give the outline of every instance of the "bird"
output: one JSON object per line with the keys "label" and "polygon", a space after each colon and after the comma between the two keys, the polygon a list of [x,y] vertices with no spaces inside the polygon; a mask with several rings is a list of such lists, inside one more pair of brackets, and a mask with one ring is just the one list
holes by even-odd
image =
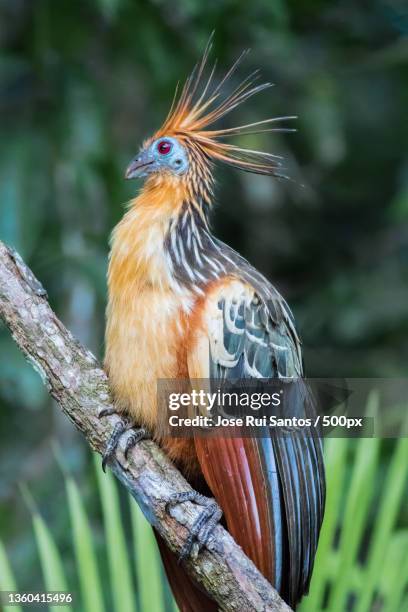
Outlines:
{"label": "bird", "polygon": [[[301,427],[277,436],[267,425],[259,435],[173,437],[164,435],[158,424],[163,416],[157,397],[157,380],[210,380],[212,384],[255,380],[302,381],[291,395],[296,414],[303,415],[314,407],[305,383],[301,343],[291,310],[276,288],[247,260],[212,234],[210,220],[215,198],[215,170],[221,164],[246,172],[283,180],[281,156],[232,144],[230,138],[254,133],[291,130],[279,125],[293,116],[273,117],[235,127],[219,127],[219,121],[238,107],[272,85],[261,81],[257,70],[235,86],[230,86],[247,51],[243,52],[221,79],[216,80],[216,64],[208,66],[213,40],[211,36],[198,63],[179,91],[161,128],[146,140],[126,169],[125,177],[145,179],[142,186],[112,234],[108,271],[108,300],[106,317],[105,364],[115,402],[115,410],[123,417],[108,443],[103,461],[104,467],[114,452],[119,438],[131,423],[135,428],[126,445],[126,452],[144,437],[152,437],[193,486],[193,491],[176,495],[170,505],[191,501],[202,507],[202,515],[185,544],[184,555],[190,554],[192,541],[200,534],[206,542],[215,523],[221,521],[252,561],[294,610],[309,587],[325,506],[325,475],[321,440]],[[188,576],[184,567],[157,534],[160,553],[180,611],[195,612],[218,610],[217,605]]]}

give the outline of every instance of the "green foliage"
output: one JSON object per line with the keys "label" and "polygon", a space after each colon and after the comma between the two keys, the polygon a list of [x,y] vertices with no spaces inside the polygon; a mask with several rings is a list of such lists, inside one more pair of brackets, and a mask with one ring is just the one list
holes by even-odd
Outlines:
{"label": "green foliage", "polygon": [[131,497],[129,498],[134,548],[133,556],[134,554],[140,608],[142,611],[151,609],[157,612],[165,612],[165,596],[163,575],[163,571],[157,546],[152,530],[135,501]]}
{"label": "green foliage", "polygon": [[[63,560],[52,532],[38,511],[31,495],[26,487],[23,487],[22,491],[31,512],[34,535],[40,561],[44,583],[45,590],[50,591],[68,591],[67,582]],[[50,612],[58,612],[58,606],[49,605]],[[72,612],[72,606],[65,605],[66,612]]]}
{"label": "green foliage", "polygon": [[[153,532],[134,500],[129,496],[124,496],[129,508],[129,513],[122,508],[117,484],[111,473],[103,474],[99,456],[94,455],[94,462],[99,494],[95,510],[90,512],[82,497],[80,489],[71,476],[64,473],[66,499],[70,523],[69,549],[61,553],[61,543],[57,541],[52,528],[48,526],[38,512],[34,501],[27,488],[23,487],[23,494],[31,514],[36,548],[41,562],[43,586],[37,585],[36,589],[68,591],[74,594],[73,607],[65,605],[64,610],[83,612],[111,612],[138,611],[170,612],[177,609],[167,586]],[[3,544],[0,540],[0,590],[17,590],[24,588],[24,579],[15,579]],[[100,555],[96,551],[94,520],[94,511],[102,511],[105,535]],[[101,559],[108,558],[109,580],[101,580],[103,565]],[[75,574],[69,572],[69,564],[74,561]],[[55,612],[58,607],[50,605],[49,610]],[[12,610],[22,612],[21,608],[12,606]],[[60,463],[62,454],[58,451]],[[133,556],[130,549],[133,542]],[[134,565],[130,560],[134,556]],[[70,580],[66,576],[70,573]]]}
{"label": "green foliage", "polygon": [[[379,609],[385,612],[398,612],[404,609],[402,602],[404,592],[408,587],[407,529],[396,528],[397,517],[405,505],[408,479],[408,438],[402,438],[397,441],[385,473],[381,475],[381,487],[378,486],[379,474],[380,441],[374,438],[362,438],[357,441],[341,438],[327,439],[325,450],[327,474],[327,506],[314,569],[309,596],[300,605],[301,612],[356,610],[362,612]],[[378,397],[372,394],[367,411],[367,416],[377,416]],[[351,453],[351,462],[346,459]]]}
{"label": "green foliage", "polygon": [[[3,543],[0,540],[0,590],[5,591],[13,591],[17,590],[15,578],[9,563]],[[4,606],[4,612],[22,612],[21,606],[12,606]]]}
{"label": "green foliage", "polygon": [[[68,589],[64,569],[64,565],[51,531],[39,514],[34,513],[32,519],[35,538],[39,554],[42,571],[44,579],[44,586],[47,591],[67,591]],[[49,606],[50,612],[58,612],[59,606]],[[64,606],[67,612],[72,610],[72,606]]]}
{"label": "green foliage", "polygon": [[107,554],[108,558],[113,602],[115,610],[123,612],[133,612],[135,609],[135,600],[131,576],[131,565],[120,511],[119,500],[116,484],[111,473],[104,474],[100,467],[99,457],[94,456],[100,496],[103,513]]}
{"label": "green foliage", "polygon": [[[379,440],[371,438],[363,438],[357,441],[343,438],[330,438],[325,447],[328,489],[327,507],[309,596],[300,605],[300,612],[338,611],[350,609],[350,600],[354,601],[354,609],[363,612],[379,609],[383,612],[398,612],[403,609],[403,597],[408,585],[408,530],[396,527],[396,517],[403,507],[403,495],[408,479],[408,437],[398,440],[382,479],[384,484],[376,490],[373,476],[379,468]],[[64,475],[70,521],[69,548],[62,558],[60,545],[54,536],[52,526],[47,526],[29,496],[36,545],[41,563],[44,587],[49,590],[68,590],[77,594],[76,583],[80,585],[80,594],[74,602],[74,610],[80,612],[121,612],[126,609],[144,612],[168,612],[177,608],[167,586],[153,532],[133,499],[126,495],[122,500],[129,502],[121,506],[118,487],[111,473],[103,474],[99,457],[94,456],[99,495],[97,506],[91,513],[83,499],[81,491],[71,476]],[[0,589],[16,590],[19,586],[14,577],[3,545],[0,541]],[[100,552],[96,555],[94,517],[102,509],[105,535]],[[101,580],[101,560],[108,558],[109,580]],[[66,567],[75,558],[75,576],[67,580]],[[374,415],[378,406],[374,395],[367,414]]]}
{"label": "green foliage", "polygon": [[[358,548],[363,536],[365,527],[369,523],[368,515],[373,496],[380,441],[376,438],[360,438],[357,446],[354,466],[341,523],[341,533],[339,543],[339,547],[342,552],[342,559],[330,594],[328,608],[334,610],[345,610],[350,580],[353,575],[358,553]],[[378,413],[377,407],[378,401],[376,397],[372,400],[368,416],[377,417]]]}
{"label": "green foliage", "polygon": [[97,561],[93,541],[91,528],[81,496],[80,492],[74,480],[70,477],[66,477],[65,484],[72,530],[72,535],[79,578],[84,612],[104,612],[105,608],[103,601],[103,592],[97,565]]}

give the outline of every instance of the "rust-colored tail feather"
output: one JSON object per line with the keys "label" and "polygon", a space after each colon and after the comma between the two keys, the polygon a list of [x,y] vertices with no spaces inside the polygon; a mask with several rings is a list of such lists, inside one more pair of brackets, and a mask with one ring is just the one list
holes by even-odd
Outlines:
{"label": "rust-colored tail feather", "polygon": [[180,611],[181,612],[217,612],[219,606],[205,594],[191,579],[184,568],[180,565],[176,556],[167,546],[157,532],[154,530],[162,560],[170,586]]}

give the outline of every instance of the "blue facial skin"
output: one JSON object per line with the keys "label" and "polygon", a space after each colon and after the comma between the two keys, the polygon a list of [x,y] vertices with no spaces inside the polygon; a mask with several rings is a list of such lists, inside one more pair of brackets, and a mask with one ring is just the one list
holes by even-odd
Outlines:
{"label": "blue facial skin", "polygon": [[[126,179],[145,177],[155,172],[168,171],[173,174],[178,175],[185,174],[188,169],[189,163],[187,152],[177,139],[172,137],[163,137],[153,142],[148,149],[143,150],[132,160],[127,169],[125,175]],[[167,150],[169,148],[169,152],[162,152]]]}

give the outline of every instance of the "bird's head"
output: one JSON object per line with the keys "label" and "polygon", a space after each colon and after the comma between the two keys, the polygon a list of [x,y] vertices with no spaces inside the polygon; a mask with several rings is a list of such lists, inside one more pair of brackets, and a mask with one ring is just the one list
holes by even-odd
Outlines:
{"label": "bird's head", "polygon": [[145,177],[154,173],[169,173],[176,176],[184,175],[189,170],[189,158],[187,148],[180,140],[173,136],[164,136],[162,137],[154,138],[145,143],[139,153],[131,162],[126,171],[125,177],[129,179],[139,177]]}
{"label": "bird's head", "polygon": [[259,77],[259,71],[253,72],[230,93],[224,94],[225,87],[248,51],[243,52],[219,83],[213,85],[215,66],[209,71],[209,75],[205,77],[207,63],[212,44],[212,36],[207,45],[201,60],[196,66],[184,85],[179,96],[175,94],[172,106],[164,123],[154,136],[145,141],[139,152],[130,163],[125,174],[125,178],[150,177],[166,177],[174,183],[182,182],[191,186],[193,192],[204,192],[206,184],[212,185],[212,162],[220,162],[248,172],[281,177],[281,157],[275,154],[248,149],[226,142],[227,139],[234,136],[272,131],[295,131],[291,128],[275,126],[277,122],[297,118],[293,116],[273,117],[238,127],[213,129],[213,124],[254,95],[272,86],[270,83],[255,84]]}

